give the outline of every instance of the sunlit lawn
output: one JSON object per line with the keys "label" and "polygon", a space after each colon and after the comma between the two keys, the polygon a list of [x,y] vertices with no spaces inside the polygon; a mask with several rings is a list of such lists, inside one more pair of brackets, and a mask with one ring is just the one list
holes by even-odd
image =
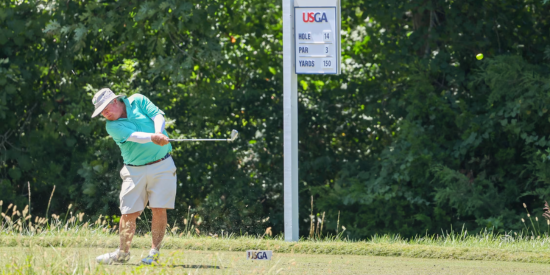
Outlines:
{"label": "sunlit lawn", "polygon": [[[376,235],[364,240],[351,240],[340,235],[336,236],[311,236],[296,242],[285,242],[282,235],[270,237],[268,229],[264,235],[241,235],[201,232],[190,224],[169,227],[163,243],[162,256],[159,267],[139,266],[140,259],[147,253],[151,240],[148,230],[141,231],[134,237],[131,262],[121,265],[104,266],[95,264],[95,257],[101,254],[114,251],[119,244],[118,229],[100,217],[94,222],[85,220],[83,214],[71,215],[64,220],[54,213],[50,219],[27,216],[27,207],[21,212],[10,206],[0,219],[0,274],[196,274],[329,274],[522,274],[550,274],[550,239],[548,235],[550,229],[503,233],[494,233],[490,230],[471,235],[464,231],[403,238],[398,235]],[[245,251],[250,249],[273,250],[274,254],[272,261],[247,261]]]}
{"label": "sunlit lawn", "polygon": [[288,253],[274,253],[272,261],[256,261],[246,260],[245,252],[215,251],[169,250],[162,250],[160,265],[152,267],[139,265],[141,257],[147,253],[147,249],[132,249],[132,259],[127,264],[103,265],[95,264],[95,256],[112,251],[112,249],[100,248],[7,247],[2,247],[0,251],[0,269],[2,274],[143,274],[290,274],[500,274],[550,274],[550,265],[546,264],[519,263],[511,262],[420,259],[401,257],[360,256],[356,255],[315,255]]}

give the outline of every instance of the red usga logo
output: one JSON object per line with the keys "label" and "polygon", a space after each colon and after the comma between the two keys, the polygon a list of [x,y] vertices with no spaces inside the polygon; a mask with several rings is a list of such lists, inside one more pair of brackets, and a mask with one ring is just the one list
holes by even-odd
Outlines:
{"label": "red usga logo", "polygon": [[318,13],[312,12],[305,13],[305,11],[303,14],[303,21],[307,23],[308,22],[328,22],[327,18],[326,13],[322,13],[316,12]]}

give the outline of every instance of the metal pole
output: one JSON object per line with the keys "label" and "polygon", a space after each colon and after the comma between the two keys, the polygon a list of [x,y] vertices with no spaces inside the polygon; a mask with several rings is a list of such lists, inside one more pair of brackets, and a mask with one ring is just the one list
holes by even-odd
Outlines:
{"label": "metal pole", "polygon": [[283,74],[284,128],[284,219],[285,227],[284,229],[285,241],[299,241],[298,213],[298,105],[297,76],[295,73],[295,56],[294,42],[295,38],[294,29],[294,0],[283,0]]}

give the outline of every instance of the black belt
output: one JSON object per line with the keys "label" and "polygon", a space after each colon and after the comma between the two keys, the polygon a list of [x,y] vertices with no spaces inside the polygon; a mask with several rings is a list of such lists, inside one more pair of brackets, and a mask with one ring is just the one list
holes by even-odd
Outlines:
{"label": "black belt", "polygon": [[127,164],[124,165],[136,167],[140,166],[144,166],[149,165],[160,162],[168,158],[169,156],[170,158],[170,153],[167,153],[164,157],[158,160],[151,162],[141,165],[137,165]]}

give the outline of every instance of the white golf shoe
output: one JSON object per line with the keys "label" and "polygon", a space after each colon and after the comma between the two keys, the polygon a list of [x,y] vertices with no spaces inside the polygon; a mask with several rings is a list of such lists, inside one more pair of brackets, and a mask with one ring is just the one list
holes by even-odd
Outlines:
{"label": "white golf shoe", "polygon": [[126,253],[119,250],[121,249],[118,249],[114,252],[108,253],[101,255],[96,258],[96,261],[101,264],[126,263],[130,258],[130,252]]}
{"label": "white golf shoe", "polygon": [[155,249],[151,249],[148,256],[147,256],[141,260],[141,263],[147,265],[153,265],[157,264],[157,261],[160,256],[160,254],[159,250]]}

